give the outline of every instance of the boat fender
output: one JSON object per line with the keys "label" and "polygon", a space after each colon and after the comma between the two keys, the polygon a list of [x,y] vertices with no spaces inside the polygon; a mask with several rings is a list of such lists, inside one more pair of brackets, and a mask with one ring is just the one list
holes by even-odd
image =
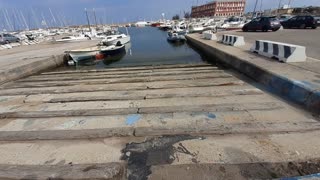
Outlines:
{"label": "boat fender", "polygon": [[97,55],[96,53],[95,59],[98,60],[103,60],[104,59],[104,55],[100,53],[98,53]]}

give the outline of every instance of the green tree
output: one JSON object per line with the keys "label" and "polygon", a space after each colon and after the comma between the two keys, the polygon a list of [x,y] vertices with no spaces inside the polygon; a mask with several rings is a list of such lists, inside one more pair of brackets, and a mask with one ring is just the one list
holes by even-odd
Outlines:
{"label": "green tree", "polygon": [[184,18],[187,19],[191,18],[191,14],[189,12],[185,12],[184,14]]}

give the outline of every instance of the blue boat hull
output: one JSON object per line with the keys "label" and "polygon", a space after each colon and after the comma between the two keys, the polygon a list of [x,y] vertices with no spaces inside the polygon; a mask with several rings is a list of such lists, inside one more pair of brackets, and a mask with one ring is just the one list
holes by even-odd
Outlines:
{"label": "blue boat hull", "polygon": [[101,51],[99,52],[102,54],[106,57],[111,56],[117,55],[122,53],[125,52],[125,46],[121,46],[121,47],[109,50]]}

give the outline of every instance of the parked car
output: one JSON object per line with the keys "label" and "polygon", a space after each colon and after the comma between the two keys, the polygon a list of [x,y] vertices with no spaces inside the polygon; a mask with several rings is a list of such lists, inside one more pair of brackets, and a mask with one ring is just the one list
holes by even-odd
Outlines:
{"label": "parked car", "polygon": [[318,16],[319,17],[315,17],[315,18],[317,22],[317,26],[320,26],[320,17]]}
{"label": "parked car", "polygon": [[296,16],[286,21],[282,22],[281,23],[284,28],[299,28],[304,29],[309,27],[315,29],[317,28],[317,23],[316,19],[312,16],[308,15],[304,16]]}
{"label": "parked car", "polygon": [[294,16],[290,15],[284,15],[286,14],[282,15],[281,15],[279,19],[280,22],[283,22],[288,20],[292,18]]}
{"label": "parked car", "polygon": [[280,21],[275,17],[259,17],[252,20],[252,21],[244,25],[242,29],[244,32],[251,31],[262,31],[266,32],[270,30],[275,31],[279,30],[281,27]]}
{"label": "parked car", "polygon": [[17,37],[13,35],[4,33],[2,34],[0,34],[0,44],[7,44],[15,42],[20,42],[20,39]]}

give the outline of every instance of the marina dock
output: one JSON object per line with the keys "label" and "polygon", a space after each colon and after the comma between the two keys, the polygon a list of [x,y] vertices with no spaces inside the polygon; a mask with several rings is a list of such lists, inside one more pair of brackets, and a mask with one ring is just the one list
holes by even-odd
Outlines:
{"label": "marina dock", "polygon": [[[165,40],[166,32],[145,28],[132,30],[133,40],[128,53],[119,60],[109,64],[102,61],[90,66],[66,67],[64,51],[94,45],[97,41],[87,41],[79,43],[47,44],[18,47],[0,52],[0,62],[3,66],[0,90],[0,179],[112,179],[116,180],[129,179],[176,179],[179,173],[179,179],[190,180],[199,179],[268,179],[310,175],[315,178],[319,172],[320,146],[320,123],[317,99],[319,76],[317,56],[312,56],[313,48],[307,52],[308,58],[305,63],[280,63],[247,51],[254,41],[245,36],[246,45],[239,47],[227,46],[213,40],[204,40],[200,34],[191,34],[187,36],[188,44],[170,44]],[[157,36],[157,43],[146,43],[144,32],[148,32],[148,38]],[[237,35],[241,32],[229,32]],[[223,32],[216,35],[221,38]],[[273,36],[281,35],[280,31]]]}
{"label": "marina dock", "polygon": [[288,0],[266,1],[262,0],[162,1],[143,0],[139,1],[90,1],[86,0],[62,1],[30,1],[14,0],[5,2],[0,0],[0,129],[0,180],[320,180],[320,1],[298,1]]}

